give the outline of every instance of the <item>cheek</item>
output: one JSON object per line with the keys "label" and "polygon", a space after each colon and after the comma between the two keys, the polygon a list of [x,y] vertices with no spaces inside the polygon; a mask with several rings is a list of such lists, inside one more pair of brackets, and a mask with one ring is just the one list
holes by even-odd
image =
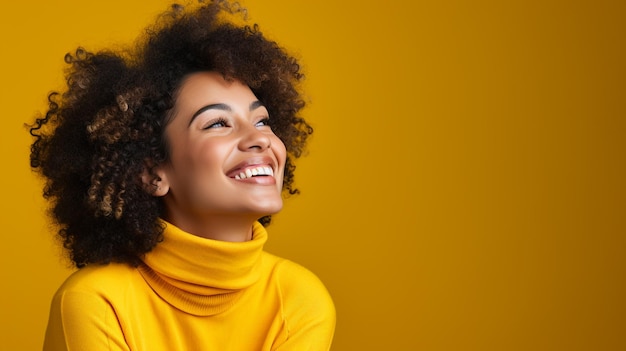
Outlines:
{"label": "cheek", "polygon": [[205,176],[209,174],[218,173],[223,173],[227,170],[223,169],[232,157],[233,153],[233,146],[225,143],[215,142],[206,142],[201,146],[196,148],[194,158],[194,163],[198,172],[202,172]]}
{"label": "cheek", "polygon": [[284,144],[281,139],[276,136],[273,136],[272,145],[272,149],[277,158],[278,161],[281,166],[285,165],[286,159],[286,148]]}
{"label": "cheek", "polygon": [[178,170],[188,175],[204,173],[216,169],[220,169],[227,153],[227,148],[224,144],[207,142],[179,144],[172,148],[172,163]]}

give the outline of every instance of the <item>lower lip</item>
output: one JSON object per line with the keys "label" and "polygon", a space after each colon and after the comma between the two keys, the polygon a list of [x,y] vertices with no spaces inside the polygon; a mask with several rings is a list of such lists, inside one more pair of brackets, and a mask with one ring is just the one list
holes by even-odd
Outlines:
{"label": "lower lip", "polygon": [[275,185],[277,180],[273,177],[269,176],[257,176],[255,177],[247,178],[243,179],[239,179],[231,178],[232,179],[236,182],[259,185]]}

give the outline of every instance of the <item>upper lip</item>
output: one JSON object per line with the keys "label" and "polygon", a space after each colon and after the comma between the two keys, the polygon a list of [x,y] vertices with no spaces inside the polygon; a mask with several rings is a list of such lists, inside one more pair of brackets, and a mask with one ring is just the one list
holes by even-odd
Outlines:
{"label": "upper lip", "polygon": [[254,157],[246,159],[242,161],[232,168],[226,172],[226,176],[233,178],[243,170],[250,167],[259,166],[268,166],[272,168],[272,169],[276,174],[276,165],[273,159],[269,157],[265,156]]}

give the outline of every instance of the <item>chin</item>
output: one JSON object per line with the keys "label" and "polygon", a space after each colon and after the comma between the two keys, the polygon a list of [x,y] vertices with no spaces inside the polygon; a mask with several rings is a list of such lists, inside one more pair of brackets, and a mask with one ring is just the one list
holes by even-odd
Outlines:
{"label": "chin", "polygon": [[267,208],[265,212],[264,211],[265,215],[271,215],[279,213],[282,209],[282,205],[280,206],[276,206],[272,208]]}
{"label": "chin", "polygon": [[264,206],[261,206],[257,209],[259,209],[259,213],[263,215],[262,216],[275,214],[281,211],[283,207],[282,201],[279,202],[281,203],[273,203],[269,204],[269,203]]}

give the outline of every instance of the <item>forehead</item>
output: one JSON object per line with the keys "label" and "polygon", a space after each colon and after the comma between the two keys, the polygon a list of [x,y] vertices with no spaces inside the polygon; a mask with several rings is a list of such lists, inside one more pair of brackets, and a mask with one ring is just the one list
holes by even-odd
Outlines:
{"label": "forehead", "polygon": [[176,95],[176,104],[186,102],[195,99],[234,99],[238,98],[251,100],[252,99],[256,100],[255,96],[249,87],[237,80],[232,79],[227,81],[222,74],[215,72],[198,72],[189,75],[182,81]]}

